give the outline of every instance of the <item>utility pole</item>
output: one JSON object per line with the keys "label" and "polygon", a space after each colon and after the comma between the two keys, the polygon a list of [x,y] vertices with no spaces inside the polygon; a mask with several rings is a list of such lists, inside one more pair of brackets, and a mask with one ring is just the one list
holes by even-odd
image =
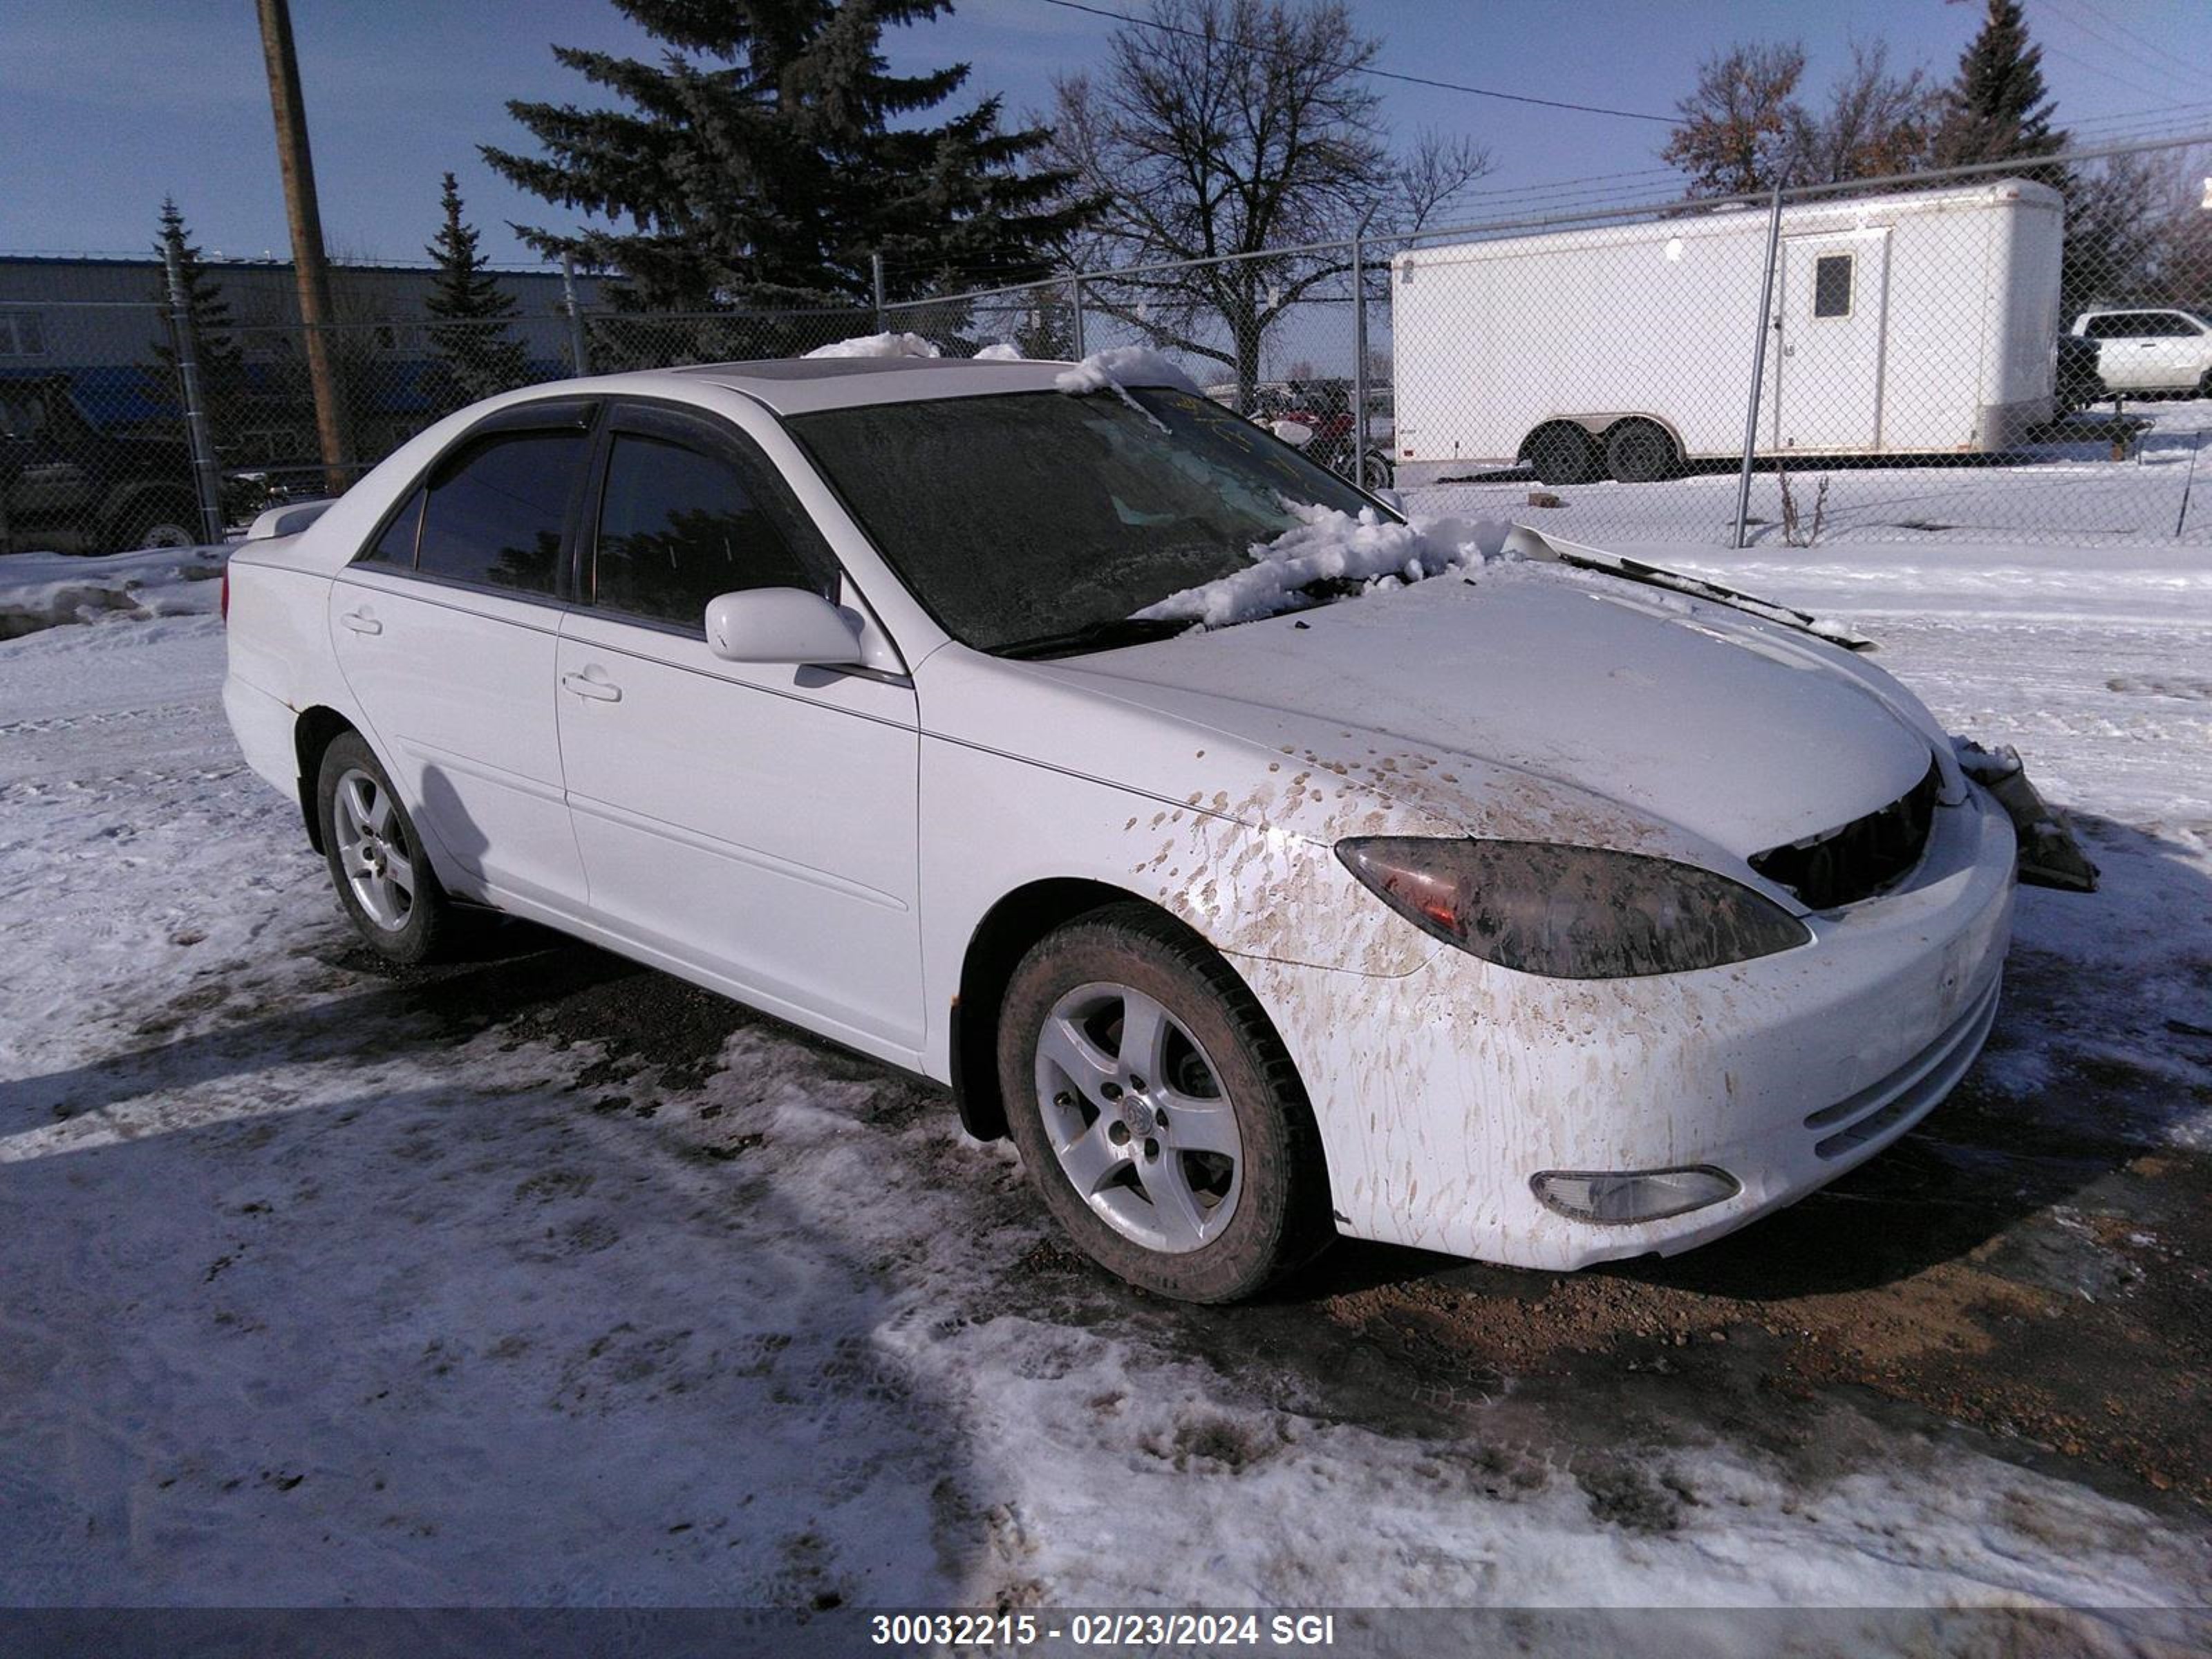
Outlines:
{"label": "utility pole", "polygon": [[315,407],[319,448],[328,493],[337,495],[346,488],[349,441],[331,346],[331,307],[325,256],[288,0],[257,0],[294,256],[306,356]]}

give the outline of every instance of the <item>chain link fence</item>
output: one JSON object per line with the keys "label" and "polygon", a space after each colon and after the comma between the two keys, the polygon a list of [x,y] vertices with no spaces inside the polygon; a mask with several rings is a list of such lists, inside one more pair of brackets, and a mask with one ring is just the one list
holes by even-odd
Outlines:
{"label": "chain link fence", "polygon": [[1574,223],[1493,225],[1393,249],[1376,325],[1395,356],[1393,455],[1400,479],[1425,507],[1513,517],[1577,541],[1790,546],[1905,540],[2212,544],[2205,441],[2212,422],[2212,229],[2200,149],[2171,146],[1694,204],[1674,203]]}
{"label": "chain link fence", "polygon": [[519,315],[498,322],[441,322],[426,313],[428,272],[404,273],[372,296],[358,286],[323,333],[336,452],[327,459],[304,328],[269,303],[217,328],[192,326],[191,306],[87,297],[63,264],[0,259],[0,550],[102,550],[232,532],[263,505],[342,487],[434,420],[495,392],[584,373],[797,355],[860,334],[915,332],[949,354],[1066,358],[1126,344],[1165,352],[1211,395],[1301,444],[1311,457],[1369,487],[1395,486],[1421,509],[1515,519],[1575,541],[1796,546],[1918,539],[2153,545],[2212,544],[2212,149],[2200,138],[1731,200],[1658,203],[1283,250],[1238,259],[1148,264],[884,306],[674,313],[623,311],[547,275]]}

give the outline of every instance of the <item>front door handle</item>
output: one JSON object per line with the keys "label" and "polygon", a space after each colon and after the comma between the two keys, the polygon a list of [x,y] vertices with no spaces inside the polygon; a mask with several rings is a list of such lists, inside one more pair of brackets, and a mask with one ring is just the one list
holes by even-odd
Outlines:
{"label": "front door handle", "polygon": [[357,634],[367,635],[380,635],[382,630],[382,624],[365,610],[342,614],[339,619],[341,625]]}
{"label": "front door handle", "polygon": [[578,673],[568,673],[562,676],[562,684],[565,689],[579,696],[599,701],[618,702],[622,696],[620,688],[605,678],[600,671],[594,667]]}

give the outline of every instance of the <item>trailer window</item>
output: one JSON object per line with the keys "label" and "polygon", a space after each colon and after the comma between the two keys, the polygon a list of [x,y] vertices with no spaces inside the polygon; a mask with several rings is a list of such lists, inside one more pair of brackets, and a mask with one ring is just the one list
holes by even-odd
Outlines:
{"label": "trailer window", "polygon": [[1814,316],[1817,319],[1848,317],[1851,313],[1854,256],[1849,253],[1821,256],[1815,261],[1814,277]]}

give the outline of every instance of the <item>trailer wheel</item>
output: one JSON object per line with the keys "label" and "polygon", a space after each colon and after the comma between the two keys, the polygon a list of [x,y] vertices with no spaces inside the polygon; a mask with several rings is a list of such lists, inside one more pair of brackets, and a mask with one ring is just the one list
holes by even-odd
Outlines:
{"label": "trailer wheel", "polygon": [[1544,484],[1555,486],[1579,484],[1595,481],[1603,476],[1602,457],[1595,442],[1583,428],[1570,422],[1554,422],[1538,428],[1525,440],[1521,454]]}
{"label": "trailer wheel", "polygon": [[1672,475],[1679,463],[1672,437],[1653,421],[1631,420],[1617,423],[1607,434],[1605,453],[1607,470],[1613,479],[1632,483],[1655,482]]}

